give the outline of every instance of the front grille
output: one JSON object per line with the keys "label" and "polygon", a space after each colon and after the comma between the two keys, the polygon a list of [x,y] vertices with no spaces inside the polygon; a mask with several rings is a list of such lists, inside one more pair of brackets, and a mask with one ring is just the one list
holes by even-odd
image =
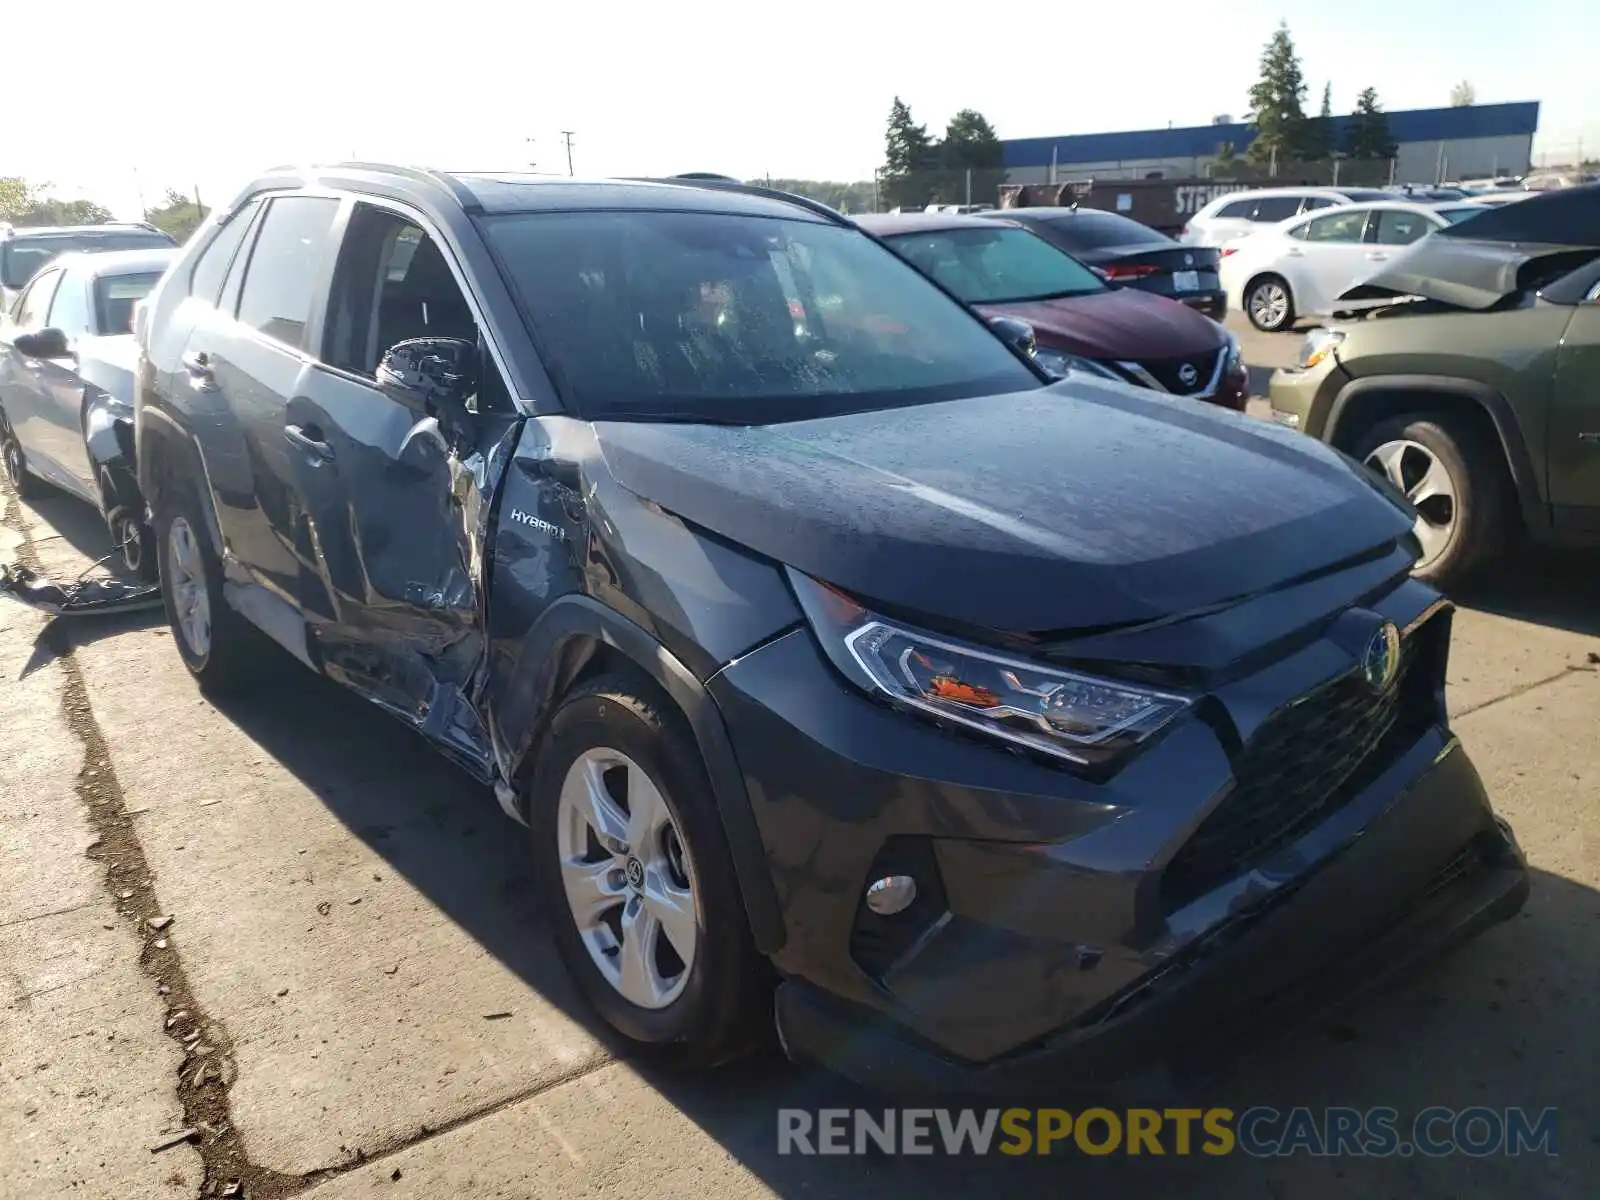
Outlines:
{"label": "front grille", "polygon": [[1266,720],[1234,762],[1235,785],[1173,858],[1162,877],[1162,910],[1172,912],[1234,876],[1295,839],[1365,788],[1438,718],[1432,647],[1444,622],[1433,621],[1404,639],[1396,682],[1382,694],[1373,693],[1358,669],[1328,682]]}
{"label": "front grille", "polygon": [[[1193,394],[1206,388],[1211,382],[1217,370],[1219,356],[1225,351],[1219,350],[1200,355],[1177,358],[1141,360],[1138,365],[1169,392],[1181,395]],[[1184,382],[1182,369],[1187,366],[1193,370],[1194,376],[1192,382]]]}

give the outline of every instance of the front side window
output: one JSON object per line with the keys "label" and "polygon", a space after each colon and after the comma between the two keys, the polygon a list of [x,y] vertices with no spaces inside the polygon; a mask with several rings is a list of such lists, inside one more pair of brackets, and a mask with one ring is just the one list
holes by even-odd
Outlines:
{"label": "front side window", "polygon": [[79,274],[75,276],[63,270],[61,282],[57,288],[44,324],[60,330],[71,340],[90,333],[89,314],[83,276]]}
{"label": "front side window", "polygon": [[1252,198],[1233,201],[1225,205],[1215,214],[1219,218],[1250,220],[1256,206],[1256,201]]}
{"label": "front side window", "polygon": [[[385,353],[399,342],[417,338],[455,338],[482,346],[475,315],[440,246],[418,225],[401,215],[374,205],[358,202],[348,222],[333,281],[321,358],[330,365],[372,379]],[[497,368],[480,349],[482,391],[475,408],[503,408],[510,402]]]}
{"label": "front side window", "polygon": [[161,278],[161,272],[141,272],[97,277],[94,287],[95,326],[102,335],[124,334],[131,332],[135,305],[152,291]]}
{"label": "front side window", "polygon": [[15,313],[15,323],[25,331],[43,327],[55,292],[64,272],[58,269],[41,275],[34,279],[19,299]]}
{"label": "front side window", "polygon": [[1314,196],[1307,196],[1301,205],[1300,212],[1304,213],[1334,206],[1334,201],[1326,197]]}
{"label": "front side window", "polygon": [[1291,231],[1292,235],[1309,242],[1353,243],[1361,241],[1367,218],[1366,210],[1340,212],[1317,218]]}
{"label": "front side window", "polygon": [[238,303],[238,320],[291,348],[304,349],[305,333],[318,274],[339,201],[330,197],[291,196],[274,199],[268,208],[251,252]]}
{"label": "front side window", "polygon": [[756,423],[1037,388],[1041,380],[974,317],[871,238],[829,222],[710,213],[616,211],[512,214],[485,218],[484,230],[560,390],[583,415]]}
{"label": "front side window", "polygon": [[1039,301],[1106,291],[1106,286],[1087,268],[1069,255],[1023,229],[1000,227],[992,229],[957,228],[894,235],[884,238],[890,248],[968,304],[991,304]]}
{"label": "front side window", "polygon": [[259,201],[251,201],[230,217],[220,228],[200,255],[192,269],[190,294],[213,305],[217,304],[229,269],[254,217]]}
{"label": "front side window", "polygon": [[1419,240],[1437,226],[1423,214],[1396,210],[1380,210],[1376,215],[1376,240],[1379,244],[1392,245],[1407,245]]}

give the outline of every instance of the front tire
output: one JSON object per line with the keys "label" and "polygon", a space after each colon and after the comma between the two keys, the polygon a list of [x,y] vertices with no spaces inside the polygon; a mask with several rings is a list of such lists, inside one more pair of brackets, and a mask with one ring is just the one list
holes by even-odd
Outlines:
{"label": "front tire", "polygon": [[1412,574],[1444,590],[1461,583],[1506,549],[1514,527],[1513,499],[1503,457],[1479,428],[1450,414],[1408,414],[1377,424],[1358,441],[1354,457],[1395,485],[1416,506],[1419,516],[1415,529],[1423,551]]}
{"label": "front tire", "polygon": [[1270,274],[1253,279],[1245,290],[1243,306],[1247,317],[1255,328],[1264,332],[1276,332],[1290,329],[1294,324],[1296,316],[1292,293],[1287,281],[1279,276]]}
{"label": "front tire", "polygon": [[529,799],[536,872],[559,952],[570,973],[600,1016],[625,1039],[689,1066],[710,1066],[734,1059],[754,1047],[772,1014],[764,963],[754,948],[726,840],[696,743],[678,711],[643,678],[626,673],[594,678],[562,701],[538,752]]}
{"label": "front tire", "polygon": [[223,691],[246,684],[257,676],[264,655],[269,652],[267,639],[226,604],[223,593],[223,575],[220,561],[212,550],[198,503],[185,491],[168,486],[156,508],[154,530],[161,592],[174,642],[187,669],[205,691]]}
{"label": "front tire", "polygon": [[42,485],[28,470],[25,453],[8,421],[0,414],[0,469],[20,499],[27,500],[35,498],[40,494]]}

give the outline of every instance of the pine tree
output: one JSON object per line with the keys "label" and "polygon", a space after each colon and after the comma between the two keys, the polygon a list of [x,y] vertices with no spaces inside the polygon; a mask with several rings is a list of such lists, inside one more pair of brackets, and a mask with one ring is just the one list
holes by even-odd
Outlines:
{"label": "pine tree", "polygon": [[938,157],[946,177],[942,191],[949,202],[965,202],[968,188],[967,172],[971,171],[970,192],[972,203],[997,203],[999,186],[1005,181],[1003,147],[993,127],[981,113],[971,109],[963,109],[956,113],[948,123],[943,141],[938,146]]}
{"label": "pine tree", "polygon": [[1269,163],[1275,158],[1280,164],[1304,155],[1307,123],[1304,111],[1306,88],[1302,68],[1286,23],[1281,23],[1263,50],[1260,60],[1261,78],[1249,91],[1251,110],[1249,122],[1257,132],[1247,151],[1247,158],[1253,163]]}
{"label": "pine tree", "polygon": [[1360,92],[1347,138],[1346,151],[1352,158],[1370,160],[1386,160],[1394,157],[1397,149],[1374,88],[1369,87]]}
{"label": "pine tree", "polygon": [[908,106],[896,95],[887,123],[885,162],[880,174],[883,199],[890,207],[925,203],[931,191],[926,173],[935,166],[934,155],[935,148],[924,126],[915,123]]}
{"label": "pine tree", "polygon": [[1308,123],[1305,154],[1308,159],[1319,161],[1329,159],[1336,147],[1332,116],[1331,82],[1325,85],[1318,116]]}

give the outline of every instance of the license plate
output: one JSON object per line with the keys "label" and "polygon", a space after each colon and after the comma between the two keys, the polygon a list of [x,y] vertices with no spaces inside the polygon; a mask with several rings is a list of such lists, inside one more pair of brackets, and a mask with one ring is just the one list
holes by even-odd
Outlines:
{"label": "license plate", "polygon": [[1174,271],[1173,276],[1173,286],[1176,291],[1194,291],[1199,289],[1198,271]]}

